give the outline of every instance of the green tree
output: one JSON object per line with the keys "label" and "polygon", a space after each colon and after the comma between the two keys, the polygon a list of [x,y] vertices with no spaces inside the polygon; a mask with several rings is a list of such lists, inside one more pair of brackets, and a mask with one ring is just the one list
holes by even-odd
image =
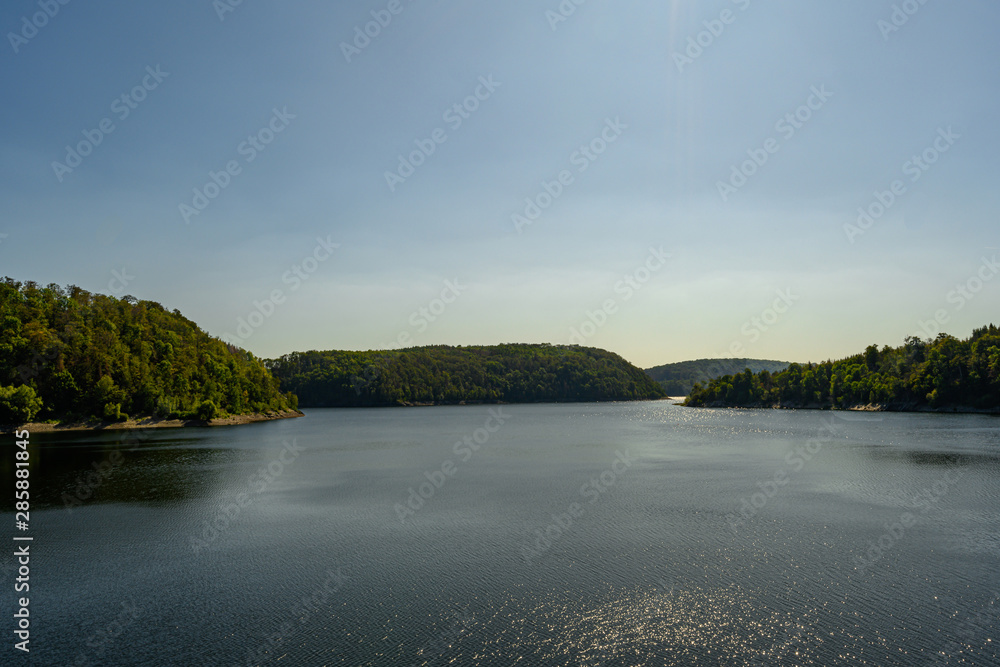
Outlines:
{"label": "green tree", "polygon": [[218,416],[218,409],[215,403],[210,400],[205,400],[198,406],[197,413],[197,418],[204,421],[208,421],[214,419]]}
{"label": "green tree", "polygon": [[685,404],[693,406],[716,405],[753,406],[768,402],[787,407],[813,406],[843,408],[864,404],[875,404],[887,409],[907,410],[928,407],[944,409],[971,408],[1000,408],[1000,329],[991,324],[974,331],[968,340],[960,340],[944,333],[933,340],[924,341],[909,336],[899,348],[869,346],[860,354],[803,368],[793,363],[784,371],[772,374],[758,373],[750,381],[744,376],[724,377],[694,388]]}
{"label": "green tree", "polygon": [[511,402],[631,400],[664,397],[663,389],[646,374],[617,355],[601,350],[576,346],[508,345],[493,346],[433,346],[393,351],[314,351],[293,353],[267,362],[267,366],[280,381],[282,389],[296,394],[304,407],[395,405],[406,402],[458,403],[463,402]]}
{"label": "green tree", "polygon": [[119,406],[119,414],[190,417],[205,400],[213,401],[220,411],[238,415],[253,410],[289,410],[290,398],[278,389],[278,383],[261,361],[249,353],[208,335],[177,311],[168,311],[159,303],[128,298],[119,299],[91,293],[72,285],[64,289],[56,285],[43,287],[6,278],[0,281],[0,385],[28,384],[43,401],[45,418],[66,419],[104,418],[107,405]]}
{"label": "green tree", "polygon": [[17,387],[6,387],[0,386],[0,424],[19,425],[31,422],[42,408],[43,404],[42,399],[37,396],[34,389],[26,385],[21,385]]}
{"label": "green tree", "polygon": [[104,404],[103,413],[103,417],[106,421],[119,422],[128,420],[128,414],[121,412],[121,403],[109,403]]}
{"label": "green tree", "polygon": [[874,344],[867,347],[864,354],[865,364],[868,370],[872,372],[876,371],[878,369],[880,358],[878,347]]}

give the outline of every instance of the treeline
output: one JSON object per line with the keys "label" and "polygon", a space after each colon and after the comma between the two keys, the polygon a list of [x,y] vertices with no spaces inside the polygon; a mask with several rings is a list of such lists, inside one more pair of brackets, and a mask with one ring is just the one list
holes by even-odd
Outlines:
{"label": "treeline", "polygon": [[296,404],[295,396],[279,393],[278,385],[261,360],[202,331],[193,322],[155,302],[93,294],[75,286],[39,285],[5,278],[0,283],[0,424],[19,424],[35,420],[126,420],[129,415],[189,419],[209,419],[219,416],[292,409]]}
{"label": "treeline", "polygon": [[720,359],[703,359],[673,363],[646,369],[646,373],[661,385],[668,396],[687,396],[696,384],[705,383],[724,375],[732,375],[748,369],[755,373],[765,370],[773,374],[790,366],[788,362],[766,360],[722,358]]}
{"label": "treeline", "polygon": [[1000,410],[1000,330],[991,324],[977,330],[965,341],[943,333],[931,341],[908,336],[904,345],[897,348],[870,346],[862,353],[845,359],[817,364],[791,364],[785,371],[777,373],[746,371],[717,379],[693,389],[684,405],[695,406],[848,408],[869,405],[891,410],[952,409]]}
{"label": "treeline", "polygon": [[510,344],[494,346],[428,346],[389,351],[316,351],[292,353],[266,363],[285,391],[295,392],[304,407],[384,406],[415,404],[454,404],[464,402],[507,403],[634,400],[663,398],[663,390],[642,371],[615,354],[599,349],[574,346]]}

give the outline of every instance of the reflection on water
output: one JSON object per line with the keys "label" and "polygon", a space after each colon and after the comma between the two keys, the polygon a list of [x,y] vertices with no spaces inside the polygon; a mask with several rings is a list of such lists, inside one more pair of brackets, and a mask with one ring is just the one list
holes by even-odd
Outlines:
{"label": "reflection on water", "polygon": [[[494,611],[492,617],[482,621],[484,626],[500,619],[496,626],[482,629],[494,638],[495,652],[479,653],[493,664],[502,664],[504,659],[516,656],[527,664],[660,666],[728,662],[732,664],[775,664],[781,659],[792,658],[799,664],[815,664],[815,646],[823,642],[808,625],[808,617],[801,619],[775,611],[762,610],[750,594],[731,584],[727,589],[675,588],[671,591],[618,593],[603,601],[584,602],[565,600],[551,600],[533,605],[515,601]],[[448,657],[474,665],[474,654],[456,645]]]}
{"label": "reflection on water", "polygon": [[[484,424],[486,405],[396,410],[313,410],[302,419],[219,429],[152,430],[123,442],[121,433],[36,434],[32,439],[32,515],[38,555],[32,562],[32,602],[41,618],[32,664],[70,664],[86,658],[101,664],[484,665],[852,665],[997,664],[997,592],[1000,588],[1000,422],[989,417],[888,414],[841,419],[828,413],[737,410],[694,410],[656,403],[504,406],[511,418],[474,451],[458,445]],[[581,511],[538,558],[526,561],[521,550],[538,530],[553,525],[574,501]],[[417,488],[424,495],[418,511],[402,518],[396,508]],[[125,609],[135,611],[117,633],[107,633]],[[632,462],[607,475],[620,451]],[[914,516],[902,532],[894,527],[904,511]],[[12,483],[10,461],[4,458],[2,484]],[[745,519],[735,531],[727,518],[743,511]],[[0,569],[9,575],[15,563],[5,554]],[[793,457],[811,442],[809,458]]]}
{"label": "reflection on water", "polygon": [[[232,441],[220,437],[213,429],[150,429],[137,431],[40,433],[31,435],[30,442],[33,509],[73,508],[88,504],[110,503],[168,505],[214,494],[227,484],[227,475],[238,469],[256,464],[260,455],[257,449],[232,446]],[[13,485],[14,467],[8,456],[0,466],[1,483]],[[13,511],[12,501],[5,496],[3,510]]]}

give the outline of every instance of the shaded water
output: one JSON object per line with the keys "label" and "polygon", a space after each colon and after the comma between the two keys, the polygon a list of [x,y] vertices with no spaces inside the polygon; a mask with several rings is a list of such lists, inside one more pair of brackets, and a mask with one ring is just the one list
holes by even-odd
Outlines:
{"label": "shaded water", "polygon": [[[32,435],[32,664],[393,665],[844,665],[998,664],[1000,587],[1000,420],[984,416],[683,409],[665,402],[502,406],[474,406],[371,410],[308,410],[306,418],[238,427],[152,431],[123,445],[121,433]],[[13,582],[13,558],[0,558],[1,577]],[[13,613],[13,593],[2,597],[4,614]],[[12,504],[4,500],[4,522],[13,525]],[[7,455],[4,484],[13,487]]]}

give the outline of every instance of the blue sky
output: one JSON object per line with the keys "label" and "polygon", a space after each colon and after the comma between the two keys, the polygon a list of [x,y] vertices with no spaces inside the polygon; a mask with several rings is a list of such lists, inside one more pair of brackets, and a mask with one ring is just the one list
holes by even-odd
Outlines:
{"label": "blue sky", "polygon": [[0,82],[7,98],[0,109],[0,275],[158,301],[263,357],[307,349],[370,349],[402,344],[580,343],[609,349],[642,366],[702,357],[739,356],[806,361],[842,356],[939,328],[962,337],[1000,313],[997,171],[1000,50],[995,34],[1000,8],[992,2],[815,2],[602,0],[498,3],[409,0],[354,3],[185,0],[169,3],[17,1],[0,8]]}

